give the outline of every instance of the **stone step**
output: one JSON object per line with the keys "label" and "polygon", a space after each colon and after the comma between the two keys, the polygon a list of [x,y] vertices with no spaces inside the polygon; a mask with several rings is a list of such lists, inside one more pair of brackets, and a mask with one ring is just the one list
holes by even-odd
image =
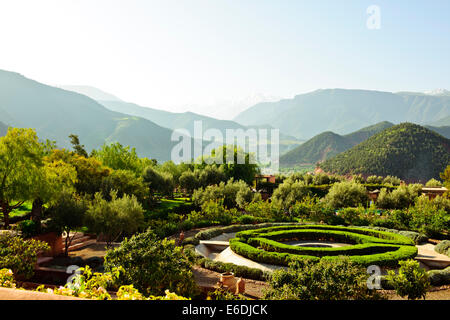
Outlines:
{"label": "stone step", "polygon": [[91,239],[86,241],[72,245],[68,248],[68,251],[73,251],[78,250],[95,243],[97,242],[96,239]]}

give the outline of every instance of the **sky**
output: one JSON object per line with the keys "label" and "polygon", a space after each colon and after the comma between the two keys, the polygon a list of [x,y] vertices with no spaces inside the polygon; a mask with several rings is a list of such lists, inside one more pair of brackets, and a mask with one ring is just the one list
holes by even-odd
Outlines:
{"label": "sky", "polygon": [[[191,111],[230,120],[240,111],[260,101],[271,101],[325,88],[341,88],[389,91],[425,91],[440,88],[450,89],[450,0],[421,1],[415,0],[310,0],[37,0],[0,0],[0,69],[18,72],[29,78],[51,85],[90,85],[112,94],[126,101],[149,107],[178,112]],[[377,6],[379,15],[366,10],[373,5]]]}

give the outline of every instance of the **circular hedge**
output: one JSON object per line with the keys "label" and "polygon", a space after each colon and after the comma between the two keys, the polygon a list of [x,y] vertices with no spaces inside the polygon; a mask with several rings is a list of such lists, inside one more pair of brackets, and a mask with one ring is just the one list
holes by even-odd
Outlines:
{"label": "circular hedge", "polygon": [[[417,255],[417,249],[413,241],[405,236],[388,232],[356,227],[349,227],[322,225],[297,225],[293,226],[278,226],[238,232],[235,238],[230,240],[230,247],[236,253],[257,262],[286,266],[294,260],[305,259],[316,261],[320,259],[334,259],[342,255],[349,256],[351,260],[358,264],[366,266],[373,265],[392,267],[397,266],[398,261],[413,258]],[[350,244],[349,246],[328,248],[312,247],[303,247],[285,244],[281,242],[307,240],[340,242]]]}

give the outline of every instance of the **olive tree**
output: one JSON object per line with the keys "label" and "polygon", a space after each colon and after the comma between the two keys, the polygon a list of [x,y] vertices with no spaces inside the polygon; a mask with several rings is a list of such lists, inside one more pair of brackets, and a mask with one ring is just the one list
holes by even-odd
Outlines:
{"label": "olive tree", "polygon": [[98,235],[103,235],[108,245],[120,238],[123,234],[130,235],[138,231],[143,226],[144,218],[142,205],[138,202],[135,196],[123,195],[122,199],[117,197],[117,192],[111,190],[111,201],[108,201],[103,198],[101,193],[96,193],[93,200],[88,209],[86,215],[86,224],[90,230],[94,232]]}
{"label": "olive tree", "polygon": [[0,205],[3,215],[5,229],[9,227],[9,216],[11,211],[21,206],[25,201],[33,199],[35,187],[39,182],[43,165],[43,145],[39,142],[35,131],[31,129],[10,128],[5,136],[0,138]]}
{"label": "olive tree", "polygon": [[365,187],[361,184],[354,182],[348,181],[337,183],[330,188],[328,193],[325,197],[325,202],[331,207],[336,209],[340,208],[351,207],[356,207],[360,205],[366,205],[369,199],[367,191]]}

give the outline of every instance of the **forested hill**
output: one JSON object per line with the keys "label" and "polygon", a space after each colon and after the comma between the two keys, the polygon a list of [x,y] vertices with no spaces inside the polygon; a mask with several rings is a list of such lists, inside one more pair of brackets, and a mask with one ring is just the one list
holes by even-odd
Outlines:
{"label": "forested hill", "polygon": [[409,182],[414,181],[425,182],[432,178],[439,178],[439,173],[443,171],[450,162],[450,140],[426,128],[419,125],[408,123],[404,123],[385,130],[375,135],[358,145],[320,164],[320,168],[327,172],[342,174],[351,174],[378,175],[385,176],[390,175],[397,176],[402,179]]}
{"label": "forested hill", "polygon": [[282,156],[279,163],[283,166],[289,166],[313,164],[323,161],[349,149],[367,139],[373,135],[384,130],[385,129],[393,126],[393,124],[385,121],[359,130],[353,133],[343,136],[330,132],[325,132],[314,137],[298,147]]}

